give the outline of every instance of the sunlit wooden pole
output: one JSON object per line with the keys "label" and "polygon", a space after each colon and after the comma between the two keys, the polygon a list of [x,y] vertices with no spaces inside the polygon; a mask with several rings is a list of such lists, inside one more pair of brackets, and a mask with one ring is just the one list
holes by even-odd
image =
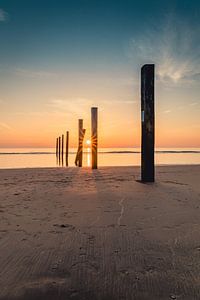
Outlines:
{"label": "sunlit wooden pole", "polygon": [[96,107],[92,107],[91,110],[91,138],[92,156],[92,169],[97,169],[97,160],[98,142],[98,108]]}
{"label": "sunlit wooden pole", "polygon": [[142,67],[141,72],[141,110],[142,132],[142,144],[141,167],[141,173],[142,171],[141,178],[142,182],[154,182],[155,180],[154,152],[154,141],[155,137],[154,118],[154,78],[155,68],[154,64],[147,64]]}
{"label": "sunlit wooden pole", "polygon": [[67,131],[66,134],[66,166],[68,166],[68,160],[69,146],[69,131]]}
{"label": "sunlit wooden pole", "polygon": [[82,167],[83,153],[83,119],[79,119],[78,121],[79,125],[78,123],[79,127],[79,143],[78,158],[78,166],[81,167]]}

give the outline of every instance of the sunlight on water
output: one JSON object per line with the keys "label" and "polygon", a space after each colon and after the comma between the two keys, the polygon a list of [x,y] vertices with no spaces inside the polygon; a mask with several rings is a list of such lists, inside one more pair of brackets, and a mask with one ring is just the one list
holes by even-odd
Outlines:
{"label": "sunlight on water", "polygon": [[[24,149],[0,149],[0,168],[22,168],[31,167],[29,168],[38,167],[54,167],[58,166],[56,159],[55,150],[51,148],[42,148],[44,149],[33,148],[31,149],[28,148]],[[133,165],[138,166],[140,165],[140,158],[141,156],[139,148],[103,148],[99,149],[98,158],[98,166],[129,166]],[[183,149],[179,148],[175,149],[173,148],[163,149],[159,148],[155,155],[156,165],[171,164],[200,164],[200,148],[189,148]],[[91,150],[88,144],[84,150],[83,157],[83,166],[90,167],[91,165]],[[76,149],[71,148],[69,152],[69,166],[75,166],[74,162],[76,154]],[[65,166],[65,154],[64,156],[63,166]],[[62,160],[61,165],[62,167]]]}
{"label": "sunlight on water", "polygon": [[91,165],[91,149],[89,148],[87,148],[87,154],[86,152],[87,157],[86,155],[87,159],[87,166],[90,167]]}

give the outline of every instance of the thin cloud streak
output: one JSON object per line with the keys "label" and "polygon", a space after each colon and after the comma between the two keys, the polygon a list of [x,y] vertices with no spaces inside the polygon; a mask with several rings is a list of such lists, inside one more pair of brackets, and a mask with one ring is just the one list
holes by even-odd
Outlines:
{"label": "thin cloud streak", "polygon": [[4,11],[4,10],[0,8],[0,22],[6,22],[7,21],[9,17],[8,13]]}
{"label": "thin cloud streak", "polygon": [[53,72],[49,72],[41,70],[36,71],[34,70],[29,70],[21,68],[16,68],[13,72],[15,75],[27,77],[32,78],[45,78],[56,77],[59,75]]}
{"label": "thin cloud streak", "polygon": [[1,122],[0,123],[0,129],[3,130],[1,129],[11,130],[12,129],[8,124]]}
{"label": "thin cloud streak", "polygon": [[55,98],[57,99],[53,99],[46,105],[56,110],[62,112],[62,113],[65,112],[72,115],[83,116],[88,115],[88,109],[95,104],[90,100],[83,98],[75,98],[69,99]]}
{"label": "thin cloud streak", "polygon": [[195,106],[199,104],[196,102],[194,102],[188,105],[193,106]]}

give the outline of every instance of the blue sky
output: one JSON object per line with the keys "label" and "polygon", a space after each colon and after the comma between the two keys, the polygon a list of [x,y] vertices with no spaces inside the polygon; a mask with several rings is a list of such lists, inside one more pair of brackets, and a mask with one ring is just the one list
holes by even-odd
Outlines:
{"label": "blue sky", "polygon": [[146,29],[158,30],[163,24],[163,20],[168,15],[174,15],[177,19],[185,20],[193,26],[198,26],[200,7],[199,1],[187,1],[189,0],[169,1],[156,0],[148,1],[139,1],[129,0],[123,1],[85,0],[79,1],[73,0],[57,1],[45,0],[41,1],[35,0],[24,1],[20,0],[4,1],[0,0],[0,8],[5,11],[5,22],[1,22],[0,32],[1,40],[0,58],[6,65],[23,63],[24,64],[41,64],[45,66],[63,66],[63,63],[73,67],[78,66],[82,67],[86,64],[92,65],[105,64],[127,63],[127,58],[125,53],[130,40],[134,37],[136,39],[141,37]]}
{"label": "blue sky", "polygon": [[[29,146],[39,132],[30,124],[30,131],[33,137],[29,141],[26,134],[22,135],[21,131],[27,121],[27,115],[32,124],[38,123],[39,117],[54,120],[55,124],[44,129],[44,136],[40,135],[40,140],[44,140],[48,136],[47,142],[43,144],[49,146],[53,143],[56,132],[62,130],[67,126],[75,127],[76,118],[84,116],[86,120],[90,105],[98,105],[104,114],[106,126],[102,123],[102,144],[107,145],[111,137],[109,133],[117,139],[117,131],[124,125],[128,115],[128,126],[136,129],[127,131],[126,142],[123,140],[122,146],[139,145],[139,108],[140,104],[139,85],[139,75],[141,64],[151,62],[156,63],[157,85],[157,117],[161,128],[167,137],[167,145],[175,144],[169,142],[172,128],[167,129],[169,122],[176,127],[178,110],[180,127],[189,126],[193,129],[193,137],[191,141],[186,130],[185,143],[181,140],[178,145],[200,146],[196,141],[200,124],[198,120],[200,105],[199,93],[200,71],[199,65],[200,59],[200,1],[178,0],[170,1],[154,0],[142,1],[126,0],[122,1],[86,0],[60,1],[42,0],[0,0],[0,94],[1,116],[0,130],[2,146],[12,146],[11,138],[15,133],[18,137],[13,146],[24,145],[26,140]],[[164,145],[158,130],[157,135],[158,145]],[[70,123],[65,123],[65,116],[75,117]],[[190,108],[190,116],[188,123],[184,121]],[[109,117],[111,110],[113,115],[112,123]],[[178,130],[177,137],[181,134]]]}

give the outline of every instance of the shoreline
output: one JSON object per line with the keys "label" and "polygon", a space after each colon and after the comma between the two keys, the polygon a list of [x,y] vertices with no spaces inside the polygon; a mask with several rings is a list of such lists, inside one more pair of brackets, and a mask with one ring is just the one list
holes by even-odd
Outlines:
{"label": "shoreline", "polygon": [[[89,166],[84,166],[80,168],[74,165],[75,166],[67,166],[69,167],[64,166],[46,167],[20,167],[12,168],[14,167],[8,168],[1,168],[0,166],[0,173],[1,171],[10,170],[26,170],[28,169],[33,170],[42,169],[46,170],[51,169],[74,169],[74,168],[86,170],[91,169],[91,167]],[[155,172],[157,168],[166,167],[190,167],[200,166],[200,163],[195,163],[193,164],[190,163],[186,164],[161,164],[155,165]],[[123,165],[117,166],[112,166],[107,165],[109,166],[99,166],[97,170],[108,168],[141,168],[141,166],[139,165],[127,165],[121,166]],[[94,169],[93,171],[95,171]]]}

